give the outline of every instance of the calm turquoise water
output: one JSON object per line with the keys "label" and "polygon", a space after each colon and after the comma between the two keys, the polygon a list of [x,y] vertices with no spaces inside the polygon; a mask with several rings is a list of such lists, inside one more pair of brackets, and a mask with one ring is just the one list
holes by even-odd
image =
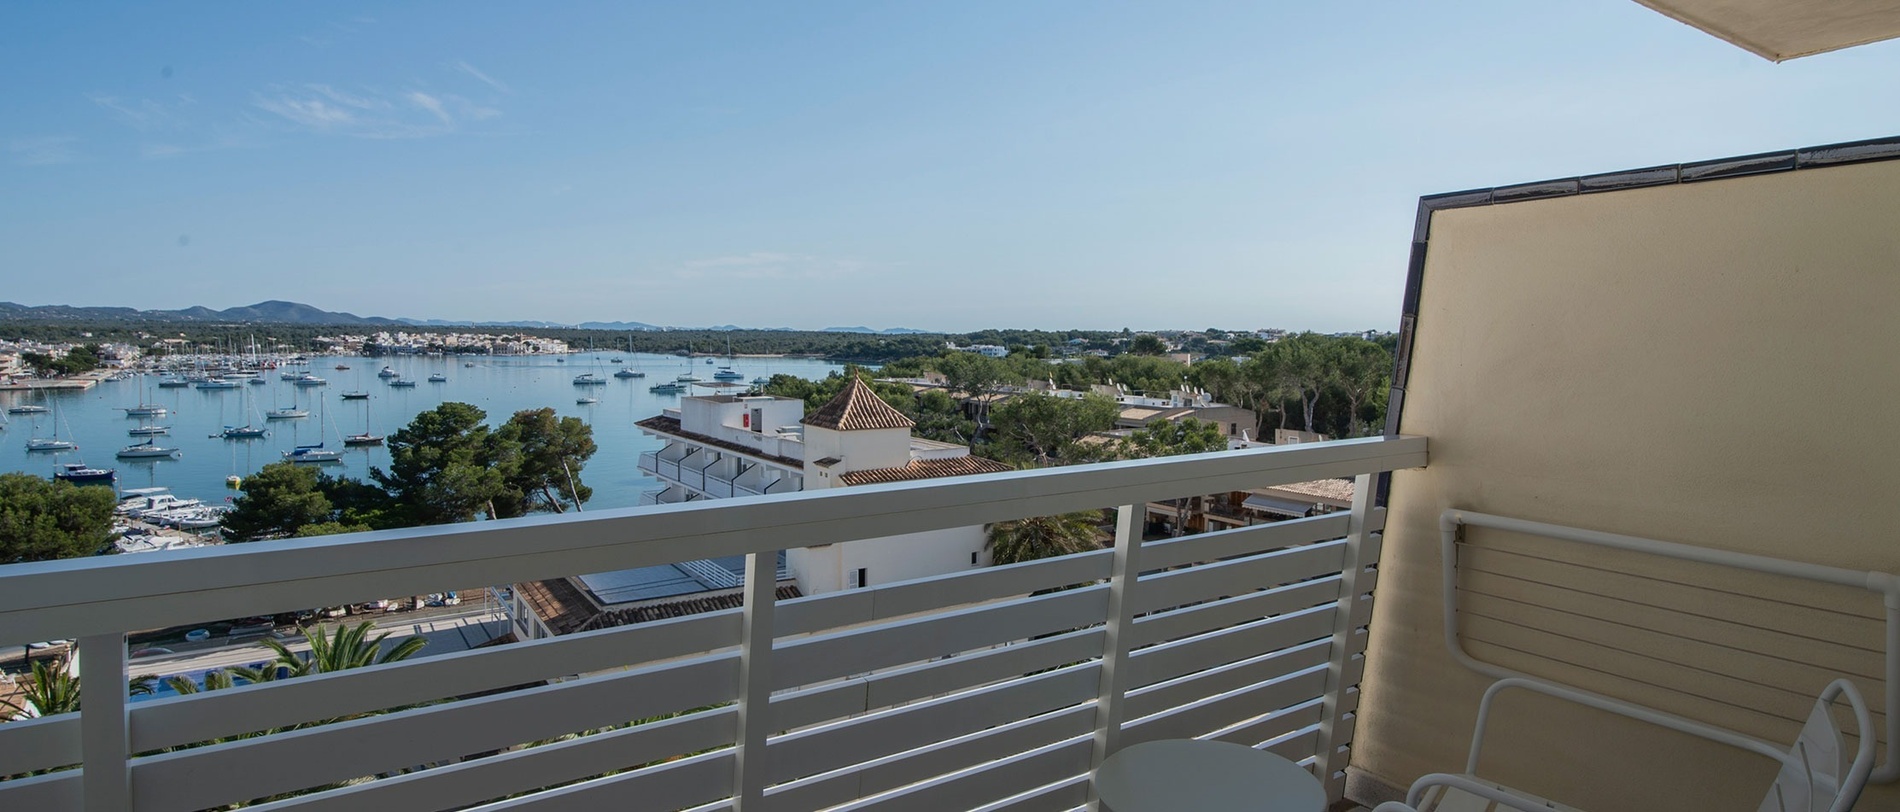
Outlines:
{"label": "calm turquoise water", "polygon": [[[577,416],[592,425],[598,450],[580,476],[595,492],[587,507],[636,506],[640,492],[660,486],[637,469],[638,454],[661,445],[632,425],[678,402],[678,396],[649,394],[648,387],[687,372],[708,380],[719,365],[729,365],[749,379],[781,373],[819,379],[842,366],[809,359],[756,358],[704,360],[672,356],[606,353],[568,355],[563,364],[550,357],[322,357],[311,360],[310,371],[329,382],[327,386],[299,389],[272,373],[266,386],[243,385],[234,390],[160,389],[152,381],[143,393],[139,381],[105,382],[84,393],[0,392],[0,407],[31,403],[58,407],[55,415],[0,415],[6,422],[0,437],[0,468],[50,476],[58,463],[79,462],[117,470],[119,488],[166,486],[181,496],[217,502],[233,494],[223,485],[228,475],[247,476],[295,445],[322,442],[330,448],[341,448],[341,436],[366,430],[388,436],[420,413],[446,401],[465,401],[485,410],[494,426],[518,410],[552,406],[560,416]],[[127,430],[142,424],[119,411],[142,400],[162,404],[173,412],[153,423],[172,427],[158,444],[182,449],[177,459],[119,460],[114,455],[120,448],[144,438],[128,437]],[[255,440],[209,438],[226,425],[263,424],[262,411],[295,403],[311,411],[309,419],[270,422],[271,436]],[[347,448],[344,462],[320,466],[327,472],[366,478],[370,467],[390,464],[385,447]],[[58,436],[78,441],[78,451],[55,453],[25,451],[28,437],[52,435],[57,424]],[[412,389],[391,388],[375,374],[386,364],[419,384]],[[609,378],[606,386],[574,386],[571,378],[587,371]],[[625,365],[648,374],[646,378],[616,379],[610,376]],[[342,401],[344,391],[369,391],[368,401]],[[434,372],[449,376],[446,384],[425,381]],[[599,404],[577,405],[577,397],[596,396]],[[612,357],[625,358],[626,365],[609,363]]]}

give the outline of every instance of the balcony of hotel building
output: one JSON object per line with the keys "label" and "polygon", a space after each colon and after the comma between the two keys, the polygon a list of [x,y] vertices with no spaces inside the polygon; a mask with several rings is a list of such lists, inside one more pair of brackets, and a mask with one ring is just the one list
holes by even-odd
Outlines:
{"label": "balcony of hotel building", "polygon": [[[1338,809],[1396,799],[1420,775],[1464,772],[1480,705],[1500,677],[1527,676],[1654,710],[1648,721],[1530,691],[1500,694],[1487,711],[1486,745],[1470,773],[1577,810],[1760,809],[1782,766],[1772,754],[1796,739],[1825,685],[1845,678],[1867,698],[1869,726],[1843,722],[1849,754],[1869,740],[1872,772],[1858,809],[1900,809],[1895,756],[1900,550],[1900,422],[1882,409],[1900,400],[1893,331],[1900,308],[1900,137],[1564,178],[1423,198],[1410,244],[1397,367],[1383,436],[1061,468],[960,475],[957,451],[906,441],[897,449],[862,441],[846,423],[777,399],[693,398],[643,427],[667,443],[639,464],[668,487],[638,508],[0,567],[0,645],[72,637],[87,687],[83,711],[0,724],[0,810],[176,812],[248,804],[262,810],[1066,810],[1091,806],[1091,772],[1109,756],[1154,739],[1209,738],[1261,749],[1307,769]],[[122,691],[129,632],[482,585],[555,626],[504,644],[333,673],[133,702]],[[808,583],[799,566],[859,543],[901,562],[904,538],[936,538],[1015,518],[1112,509],[1113,544],[1098,551],[997,566]],[[1769,55],[1790,56],[1900,31],[1892,12],[1790,2],[1801,20],[1732,10],[1769,4],[1653,3]],[[1146,505],[1335,478],[1355,481],[1344,509],[1142,541]],[[1719,742],[1648,722],[1657,717],[1728,731]],[[511,584],[566,584],[532,597]],[[1844,418],[1795,429],[1819,412]]]}

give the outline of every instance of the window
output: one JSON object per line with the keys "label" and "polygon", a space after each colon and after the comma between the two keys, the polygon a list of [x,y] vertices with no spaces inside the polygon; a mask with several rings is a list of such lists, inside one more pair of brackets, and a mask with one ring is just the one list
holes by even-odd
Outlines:
{"label": "window", "polygon": [[854,582],[850,586],[857,587],[863,587],[868,586],[868,572],[867,568],[858,568],[854,574]]}

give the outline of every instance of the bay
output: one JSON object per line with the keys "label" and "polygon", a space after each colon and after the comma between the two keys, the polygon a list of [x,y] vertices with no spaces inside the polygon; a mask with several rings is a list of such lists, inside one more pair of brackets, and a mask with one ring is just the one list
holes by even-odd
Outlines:
{"label": "bay", "polygon": [[[0,439],[0,469],[50,476],[59,465],[76,462],[118,470],[118,488],[166,486],[179,496],[220,504],[237,493],[226,488],[226,476],[248,476],[299,444],[324,443],[327,448],[342,448],[341,436],[363,431],[389,436],[422,412],[448,401],[467,402],[484,410],[492,427],[520,410],[553,407],[558,415],[579,417],[591,425],[598,450],[579,475],[595,492],[585,508],[635,507],[641,493],[662,486],[637,468],[639,454],[663,445],[633,425],[678,403],[679,395],[650,393],[648,387],[689,373],[706,380],[721,366],[730,366],[749,380],[781,373],[819,380],[843,366],[816,359],[747,357],[705,359],[663,355],[599,352],[554,356],[316,356],[307,371],[327,380],[327,386],[299,388],[269,370],[266,385],[241,384],[237,389],[158,388],[155,378],[103,382],[88,391],[0,392],[0,407],[34,404],[56,407],[56,415],[9,415]],[[156,438],[159,445],[181,449],[176,459],[116,460],[117,450],[144,439],[126,433],[145,421],[125,416],[123,409],[143,402],[161,404],[172,413],[149,422],[170,427],[170,433]],[[370,468],[390,465],[386,447],[345,448],[344,461],[318,466],[327,473],[367,479]],[[52,436],[56,426],[59,437],[76,441],[80,448],[64,452],[26,452],[27,438]],[[223,426],[267,425],[270,437],[251,440],[213,438]],[[294,404],[311,412],[307,419],[263,421],[263,411]],[[376,374],[386,365],[418,384],[413,388],[391,387]],[[574,386],[573,377],[590,372],[607,380],[607,385]],[[623,367],[646,373],[644,378],[612,378]],[[369,400],[341,400],[345,391],[368,391]],[[576,399],[592,396],[600,402],[581,406]],[[428,382],[432,373],[447,376],[447,382]]]}

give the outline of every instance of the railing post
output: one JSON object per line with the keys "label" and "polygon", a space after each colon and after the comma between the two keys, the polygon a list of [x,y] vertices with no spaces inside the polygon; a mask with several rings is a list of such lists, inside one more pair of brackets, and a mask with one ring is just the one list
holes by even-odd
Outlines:
{"label": "railing post", "polygon": [[1362,575],[1366,567],[1376,563],[1379,555],[1379,529],[1372,522],[1376,501],[1377,474],[1364,474],[1356,477],[1354,496],[1347,530],[1340,589],[1318,740],[1316,770],[1332,804],[1343,798],[1344,781],[1333,777],[1345,768],[1347,759],[1342,750],[1350,741],[1346,718],[1356,708],[1346,702],[1348,689],[1354,687],[1348,682],[1354,638],[1358,631],[1356,612],[1362,588]]}
{"label": "railing post", "polygon": [[[1123,505],[1117,508],[1114,551],[1112,560],[1104,648],[1098,693],[1091,773],[1118,748],[1122,722],[1133,605],[1130,595],[1140,572],[1138,558],[1142,538],[1138,528],[1135,505]],[[1099,808],[1091,780],[1088,799],[1091,811]]]}
{"label": "railing post", "polygon": [[740,689],[734,783],[734,812],[756,812],[764,808],[763,791],[768,779],[767,738],[771,731],[770,702],[772,679],[770,665],[774,640],[774,619],[777,573],[777,551],[747,554],[743,617],[743,629],[740,647]]}
{"label": "railing post", "polygon": [[78,663],[82,687],[83,705],[80,715],[83,808],[88,812],[128,812],[131,808],[129,761],[127,650],[123,633],[80,637]]}

